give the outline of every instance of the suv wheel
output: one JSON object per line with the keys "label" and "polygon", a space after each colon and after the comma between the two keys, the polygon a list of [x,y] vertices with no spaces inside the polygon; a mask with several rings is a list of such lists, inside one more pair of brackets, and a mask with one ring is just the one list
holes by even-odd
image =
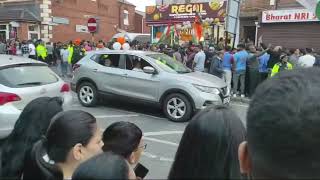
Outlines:
{"label": "suv wheel", "polygon": [[79,86],[77,94],[78,94],[78,98],[81,104],[86,107],[92,107],[96,105],[97,103],[98,96],[96,88],[92,83],[84,82],[86,83],[83,83]]}
{"label": "suv wheel", "polygon": [[175,94],[171,94],[166,97],[163,103],[163,109],[164,113],[168,119],[169,118],[171,121],[178,122],[185,122],[189,120],[190,120],[192,113],[192,107],[190,102],[186,96],[182,94],[177,93]]}

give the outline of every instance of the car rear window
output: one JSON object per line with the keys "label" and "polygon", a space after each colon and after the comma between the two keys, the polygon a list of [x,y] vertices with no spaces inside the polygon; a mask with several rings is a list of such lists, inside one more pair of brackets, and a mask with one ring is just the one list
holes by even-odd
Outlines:
{"label": "car rear window", "polygon": [[49,84],[57,82],[59,80],[53,71],[50,70],[47,66],[31,65],[22,65],[20,66],[16,66],[3,69],[0,70],[0,83],[5,86],[15,88],[20,88],[37,86]]}

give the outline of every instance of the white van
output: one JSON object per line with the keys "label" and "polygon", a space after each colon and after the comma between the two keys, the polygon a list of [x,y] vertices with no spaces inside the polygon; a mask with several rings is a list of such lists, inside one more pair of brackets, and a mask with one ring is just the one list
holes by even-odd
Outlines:
{"label": "white van", "polygon": [[151,35],[149,34],[133,33],[119,33],[115,34],[112,38],[112,40],[117,39],[119,37],[125,37],[125,39],[129,42],[131,42],[135,40],[141,42],[139,43],[144,43],[151,42]]}

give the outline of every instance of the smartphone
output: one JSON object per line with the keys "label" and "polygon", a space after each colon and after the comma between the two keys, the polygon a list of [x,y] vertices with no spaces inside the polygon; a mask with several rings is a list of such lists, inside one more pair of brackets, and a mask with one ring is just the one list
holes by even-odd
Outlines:
{"label": "smartphone", "polygon": [[142,164],[138,163],[136,167],[135,166],[134,171],[137,177],[144,179],[148,173],[149,171],[149,169],[148,169],[144,166]]}

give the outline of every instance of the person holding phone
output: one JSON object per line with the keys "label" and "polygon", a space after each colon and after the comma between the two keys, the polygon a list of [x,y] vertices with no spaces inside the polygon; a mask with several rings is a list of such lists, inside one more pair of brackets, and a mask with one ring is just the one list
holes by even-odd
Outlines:
{"label": "person holding phone", "polygon": [[135,167],[135,172],[138,179],[143,179],[147,174],[149,170],[139,163],[139,161],[143,151],[145,150],[147,146],[143,140],[143,134],[140,128],[134,124],[129,122],[125,122],[121,121],[122,122],[117,122],[112,124],[104,131],[102,140],[104,141],[103,151],[106,152],[110,151],[116,154],[120,155],[125,158],[132,167]]}

